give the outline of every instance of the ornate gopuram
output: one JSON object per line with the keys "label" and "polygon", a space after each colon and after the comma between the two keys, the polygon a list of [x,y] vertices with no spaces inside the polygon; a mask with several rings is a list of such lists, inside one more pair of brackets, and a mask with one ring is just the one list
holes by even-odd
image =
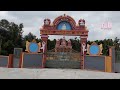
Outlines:
{"label": "ornate gopuram", "polygon": [[66,41],[64,36],[61,40],[59,38],[56,42],[55,48],[55,52],[71,52],[72,51],[72,47],[71,42],[70,40]]}

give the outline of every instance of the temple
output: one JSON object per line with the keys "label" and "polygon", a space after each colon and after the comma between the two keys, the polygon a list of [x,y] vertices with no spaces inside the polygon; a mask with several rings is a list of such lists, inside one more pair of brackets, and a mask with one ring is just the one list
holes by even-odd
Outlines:
{"label": "temple", "polygon": [[70,40],[66,41],[64,36],[62,39],[58,39],[56,42],[55,48],[55,52],[71,52],[72,51],[72,47],[71,42]]}

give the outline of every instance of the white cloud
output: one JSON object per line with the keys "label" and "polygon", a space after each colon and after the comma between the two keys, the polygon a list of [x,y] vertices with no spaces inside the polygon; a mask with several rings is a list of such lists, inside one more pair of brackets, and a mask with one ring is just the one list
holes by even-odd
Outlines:
{"label": "white cloud", "polygon": [[[52,21],[59,16],[64,14],[64,13],[74,18],[77,24],[79,20],[80,19],[82,18],[86,20],[86,26],[88,27],[89,31],[89,35],[88,40],[92,40],[110,38],[119,37],[120,39],[120,32],[119,28],[120,24],[119,21],[120,23],[120,11],[113,11],[115,12],[111,11],[0,11],[0,19],[6,19],[10,21],[10,22],[14,22],[18,24],[21,23],[25,24],[24,25],[24,32],[23,34],[25,35],[29,33],[30,32],[31,32],[37,36],[39,39],[40,37],[40,30],[39,32],[40,26],[41,28],[43,24],[43,20],[46,18],[50,18],[51,20]],[[111,30],[102,30],[100,25],[104,22],[106,22],[108,21],[112,22],[113,26]],[[58,38],[58,36],[50,36],[49,38],[51,39]],[[73,37],[67,36],[66,38],[75,38]],[[60,39],[63,36],[59,36]]]}
{"label": "white cloud", "polygon": [[19,21],[21,20],[16,17],[18,16],[15,16],[9,15],[9,11],[0,11],[0,19],[6,19],[10,21],[11,22],[21,23]]}

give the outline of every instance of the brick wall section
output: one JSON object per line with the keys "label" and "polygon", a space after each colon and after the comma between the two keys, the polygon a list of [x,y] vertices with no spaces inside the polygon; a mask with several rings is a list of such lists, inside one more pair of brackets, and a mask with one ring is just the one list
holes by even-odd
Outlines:
{"label": "brick wall section", "polygon": [[84,62],[85,60],[84,65],[85,69],[92,70],[105,71],[105,56],[85,56],[85,58]]}
{"label": "brick wall section", "polygon": [[23,68],[31,68],[36,67],[34,68],[42,67],[42,60],[43,62],[42,58],[42,54],[24,54],[23,59]]}
{"label": "brick wall section", "polygon": [[19,58],[15,58],[14,56],[13,63],[13,68],[19,68],[19,64],[20,60]]}
{"label": "brick wall section", "polygon": [[8,67],[9,56],[8,58],[8,56],[0,56],[0,67]]}

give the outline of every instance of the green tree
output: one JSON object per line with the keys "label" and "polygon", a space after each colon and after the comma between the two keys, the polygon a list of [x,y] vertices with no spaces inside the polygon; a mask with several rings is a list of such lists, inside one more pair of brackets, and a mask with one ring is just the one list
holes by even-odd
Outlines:
{"label": "green tree", "polygon": [[23,27],[23,24],[18,24],[20,25],[13,23],[15,22],[10,22],[5,19],[1,19],[3,20],[0,20],[0,36],[2,37],[0,37],[2,40],[1,50],[1,54],[6,55],[11,54],[9,53],[13,53],[14,49],[14,48],[18,47],[22,47],[22,37],[23,29],[22,31]]}
{"label": "green tree", "polygon": [[54,49],[55,48],[56,40],[57,39],[52,40],[48,39],[47,44],[47,49],[50,50]]}
{"label": "green tree", "polygon": [[36,39],[36,37],[37,36],[33,35],[33,33],[29,32],[27,36],[26,34],[23,39],[26,41],[29,41],[30,42],[34,39]]}
{"label": "green tree", "polygon": [[116,50],[120,50],[120,41],[119,43],[120,39],[119,38],[118,40],[117,36],[114,40],[113,45],[114,45]]}
{"label": "green tree", "polygon": [[69,39],[71,40],[72,48],[75,50],[80,52],[80,51],[81,47],[80,49],[81,46],[79,38],[78,40],[77,37],[73,38],[75,39]]}
{"label": "green tree", "polygon": [[2,48],[1,50],[2,41],[2,36],[0,34],[0,55],[1,53]]}

